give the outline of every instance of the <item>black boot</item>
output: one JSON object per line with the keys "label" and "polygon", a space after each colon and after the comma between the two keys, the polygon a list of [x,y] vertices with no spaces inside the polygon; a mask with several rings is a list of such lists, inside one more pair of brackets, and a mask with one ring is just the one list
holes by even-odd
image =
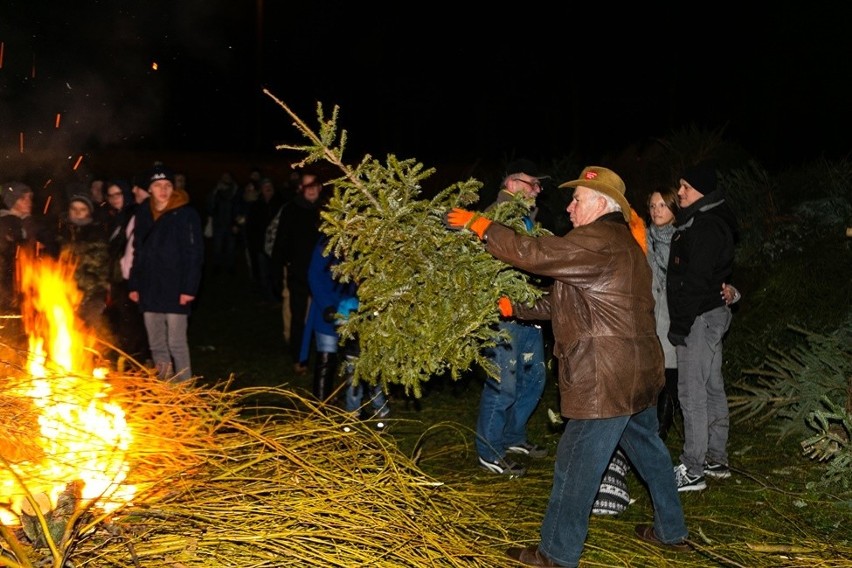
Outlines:
{"label": "black boot", "polygon": [[316,361],[313,386],[313,394],[319,400],[324,401],[329,395],[332,389],[336,373],[337,363],[337,353],[319,352],[316,355]]}

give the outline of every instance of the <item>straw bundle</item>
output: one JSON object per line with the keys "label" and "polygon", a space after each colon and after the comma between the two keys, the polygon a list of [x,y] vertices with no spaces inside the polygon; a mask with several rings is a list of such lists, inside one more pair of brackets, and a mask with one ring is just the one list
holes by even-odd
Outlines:
{"label": "straw bundle", "polygon": [[[225,388],[203,388],[165,383],[146,376],[111,377],[112,397],[124,409],[135,440],[128,460],[132,469],[125,482],[141,489],[131,503],[108,517],[91,508],[71,519],[64,539],[51,551],[36,550],[21,534],[4,533],[6,553],[18,550],[19,566],[30,566],[20,557],[22,548],[30,559],[39,553],[53,556],[53,565],[113,567],[202,566],[206,567],[353,566],[496,566],[506,563],[501,551],[506,537],[496,522],[457,492],[425,475],[381,433],[333,408],[319,407],[289,391],[277,389],[250,389],[228,393]],[[276,397],[289,408],[260,408],[251,413],[242,411],[256,396]]]}

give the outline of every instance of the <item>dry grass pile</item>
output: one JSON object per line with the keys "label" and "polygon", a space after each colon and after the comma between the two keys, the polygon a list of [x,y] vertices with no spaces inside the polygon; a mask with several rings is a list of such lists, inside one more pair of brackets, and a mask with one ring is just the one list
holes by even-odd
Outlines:
{"label": "dry grass pile", "polygon": [[[424,474],[382,434],[330,407],[317,407],[290,391],[275,389],[250,389],[228,393],[226,387],[208,388],[164,383],[141,373],[110,377],[112,400],[122,405],[135,439],[127,458],[131,469],[125,482],[140,489],[133,501],[109,516],[87,505],[69,515],[66,530],[41,549],[22,531],[3,528],[3,566],[191,567],[370,566],[494,566],[506,562],[501,556],[506,540],[500,524],[463,495]],[[290,402],[286,409],[262,409],[249,415],[243,409],[260,395]]]}

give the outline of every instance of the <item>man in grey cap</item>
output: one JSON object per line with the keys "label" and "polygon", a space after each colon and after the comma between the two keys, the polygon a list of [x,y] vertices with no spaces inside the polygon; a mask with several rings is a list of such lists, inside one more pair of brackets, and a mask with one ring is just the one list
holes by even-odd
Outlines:
{"label": "man in grey cap", "polygon": [[[541,397],[546,381],[543,334],[540,322],[519,320],[510,317],[500,320],[499,327],[508,334],[510,339],[495,346],[488,354],[499,368],[500,380],[486,377],[481,397],[475,443],[480,467],[490,472],[517,478],[525,473],[525,468],[510,458],[507,454],[521,455],[530,458],[541,458],[547,456],[547,450],[527,440],[526,426]],[[542,189],[541,176],[535,163],[527,159],[520,159],[508,164],[505,177],[495,203],[489,209],[502,202],[514,199],[516,195],[522,195],[531,206],[525,222],[532,228],[537,210],[534,202]]]}

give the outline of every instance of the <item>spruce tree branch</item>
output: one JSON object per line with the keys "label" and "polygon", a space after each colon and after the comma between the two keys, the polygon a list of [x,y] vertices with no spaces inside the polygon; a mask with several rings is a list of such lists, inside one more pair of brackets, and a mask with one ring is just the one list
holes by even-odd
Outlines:
{"label": "spruce tree branch", "polygon": [[[287,149],[307,152],[307,156],[302,160],[292,165],[301,166],[307,163],[323,159],[338,168],[354,187],[361,191],[374,207],[379,208],[379,201],[370,193],[354,171],[342,161],[343,149],[346,136],[345,130],[341,132],[341,142],[337,151],[331,148],[329,142],[324,140],[318,135],[299,117],[290,109],[288,105],[273,95],[267,88],[262,91],[284,110],[293,120],[295,125],[300,132],[314,144],[311,146],[278,145],[276,149]],[[332,118],[326,126],[332,136],[336,130],[336,119],[339,107],[335,106],[332,113]],[[318,103],[318,115],[322,124],[322,107]]]}

